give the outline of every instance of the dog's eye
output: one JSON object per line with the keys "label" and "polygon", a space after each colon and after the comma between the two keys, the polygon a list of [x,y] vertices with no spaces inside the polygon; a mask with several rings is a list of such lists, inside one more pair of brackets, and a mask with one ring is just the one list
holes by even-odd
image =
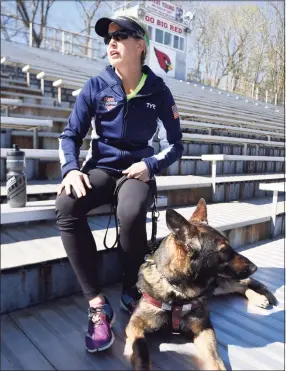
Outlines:
{"label": "dog's eye", "polygon": [[220,260],[225,261],[227,261],[231,259],[232,254],[232,250],[229,248],[221,250],[220,250],[218,254],[219,254],[219,256]]}

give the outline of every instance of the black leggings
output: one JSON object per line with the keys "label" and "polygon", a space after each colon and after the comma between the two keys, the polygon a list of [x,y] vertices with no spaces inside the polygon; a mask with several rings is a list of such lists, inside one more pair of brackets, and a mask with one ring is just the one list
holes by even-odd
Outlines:
{"label": "black leggings", "polygon": [[[104,204],[111,203],[116,184],[119,177],[100,169],[93,169],[88,172],[90,182],[92,186],[92,190],[87,188],[87,195],[81,198],[77,198],[76,194],[73,190],[71,195],[67,196],[64,189],[56,200],[56,216],[63,244],[70,262],[85,296],[90,300],[101,292],[98,274],[97,262],[98,256],[94,239],[87,221],[86,214],[92,209]],[[152,180],[147,183],[134,179],[127,179],[120,188],[118,193],[117,208],[117,215],[120,225],[120,238],[119,243],[120,247],[123,272],[123,288],[128,289],[136,283],[139,267],[143,263],[145,254],[148,253],[146,227],[146,214],[153,201],[153,194],[156,181]]]}

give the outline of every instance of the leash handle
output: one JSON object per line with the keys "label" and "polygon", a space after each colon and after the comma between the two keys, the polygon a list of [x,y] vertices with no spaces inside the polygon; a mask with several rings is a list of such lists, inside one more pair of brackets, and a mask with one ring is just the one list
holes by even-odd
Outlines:
{"label": "leash handle", "polygon": [[[107,249],[114,248],[118,242],[119,238],[118,222],[117,215],[117,204],[116,206],[118,192],[123,184],[127,179],[127,175],[125,175],[119,179],[118,183],[115,188],[111,205],[109,219],[103,242],[105,248]],[[153,192],[153,196],[154,200],[152,208],[152,228],[151,239],[148,246],[152,253],[156,249],[157,231],[157,225],[160,214],[157,207],[157,192],[155,187]],[[111,247],[107,247],[107,235],[109,228],[111,220],[112,215],[114,215],[116,232],[116,237],[115,241]]]}
{"label": "leash handle", "polygon": [[[118,242],[119,238],[118,222],[117,215],[117,208],[116,204],[117,200],[117,196],[120,189],[123,184],[127,179],[127,175],[125,175],[119,179],[117,183],[113,194],[113,198],[111,203],[110,214],[108,223],[103,243],[105,248],[108,249],[114,248]],[[106,242],[107,238],[107,235],[111,220],[112,214],[114,217],[115,221],[116,237],[115,241],[111,247],[108,247]]]}

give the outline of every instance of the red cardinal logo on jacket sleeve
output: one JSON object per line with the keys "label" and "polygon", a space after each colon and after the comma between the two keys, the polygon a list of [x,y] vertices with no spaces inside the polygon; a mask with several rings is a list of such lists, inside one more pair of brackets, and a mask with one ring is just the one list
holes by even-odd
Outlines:
{"label": "red cardinal logo on jacket sleeve", "polygon": [[172,66],[171,61],[168,55],[163,52],[160,51],[154,47],[155,53],[159,63],[160,67],[167,73],[172,70]]}

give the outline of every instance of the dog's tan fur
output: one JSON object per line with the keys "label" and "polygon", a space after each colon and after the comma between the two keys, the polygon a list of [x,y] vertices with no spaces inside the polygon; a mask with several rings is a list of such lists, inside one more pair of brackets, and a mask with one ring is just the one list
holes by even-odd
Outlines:
{"label": "dog's tan fur", "polygon": [[[206,369],[213,370],[226,370],[225,366],[218,353],[215,334],[209,318],[207,290],[211,290],[212,295],[222,295],[232,293],[238,293],[247,297],[251,303],[264,307],[270,304],[276,305],[277,301],[267,288],[257,281],[245,275],[251,274],[256,266],[243,256],[238,254],[231,249],[229,240],[220,232],[201,222],[207,223],[207,211],[205,201],[201,199],[189,222],[172,210],[166,213],[167,217],[167,224],[172,233],[163,240],[153,256],[140,267],[138,287],[159,301],[179,305],[189,300],[198,304],[191,310],[183,312],[180,321],[180,330],[182,334],[193,340],[197,347],[201,356],[204,360]],[[144,333],[156,331],[163,328],[170,329],[170,312],[164,310],[153,305],[142,297],[126,328],[127,337],[132,349],[132,355],[131,360],[136,370],[151,370],[151,361]],[[230,254],[225,257],[226,271],[221,264],[211,266],[208,272],[200,260],[204,258],[203,251],[209,251],[215,258],[217,254]],[[202,268],[206,273],[200,276]],[[238,278],[232,279],[231,274]],[[216,287],[212,286],[215,282]]]}

